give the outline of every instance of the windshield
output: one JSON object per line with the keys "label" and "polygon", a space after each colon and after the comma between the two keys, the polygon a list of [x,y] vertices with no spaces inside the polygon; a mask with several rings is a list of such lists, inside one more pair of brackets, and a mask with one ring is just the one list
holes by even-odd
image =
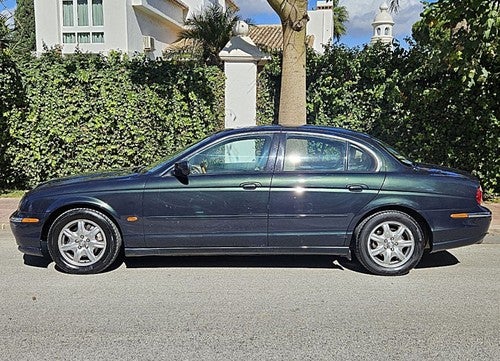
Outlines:
{"label": "windshield", "polygon": [[159,168],[166,162],[170,159],[176,158],[176,157],[198,144],[199,141],[196,141],[175,152],[166,156],[155,162],[149,165],[144,168],[145,171],[155,171]]}
{"label": "windshield", "polygon": [[384,142],[378,139],[375,139],[379,144],[387,150],[387,151],[401,162],[406,165],[413,166],[413,162],[407,158],[407,157],[391,146]]}

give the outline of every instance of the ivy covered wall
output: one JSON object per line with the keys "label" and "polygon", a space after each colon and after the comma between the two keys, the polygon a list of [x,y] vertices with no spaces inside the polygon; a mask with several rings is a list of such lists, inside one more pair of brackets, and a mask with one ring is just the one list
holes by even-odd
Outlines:
{"label": "ivy covered wall", "polygon": [[[88,54],[78,54],[63,57],[54,49],[39,58],[34,58],[18,67],[5,52],[0,58],[0,131],[0,187],[27,188],[47,179],[76,173],[149,164],[212,132],[224,128],[224,74],[216,67],[207,66],[194,61],[152,61],[141,57],[129,58],[118,53],[105,57]],[[479,177],[486,191],[491,194],[500,192],[500,158],[498,154],[500,134],[497,98],[498,72],[484,79],[464,84],[462,75],[440,63],[431,62],[425,52],[416,46],[407,50],[397,47],[392,51],[382,47],[357,49],[335,46],[326,50],[324,55],[308,54],[307,73],[307,104],[308,124],[339,126],[369,133],[395,146],[416,161],[435,163],[467,170]],[[280,54],[275,54],[258,77],[258,124],[269,124],[276,120],[279,101],[280,69]]]}
{"label": "ivy covered wall", "polygon": [[224,77],[219,69],[189,62],[174,62],[152,61],[139,57],[131,59],[118,53],[112,54],[106,58],[99,55],[83,54],[63,56],[53,49],[23,66],[22,73],[24,84],[25,106],[18,106],[8,116],[8,145],[4,151],[9,170],[2,183],[19,187],[30,187],[41,181],[75,173],[148,164],[175,151],[189,143],[223,127],[224,117],[223,103]]}
{"label": "ivy covered wall", "polygon": [[[336,126],[368,133],[381,139],[394,146],[416,162],[433,163],[469,171],[478,177],[489,194],[500,193],[500,125],[498,99],[498,69],[480,81],[464,83],[462,75],[444,64],[430,62],[425,53],[417,45],[407,50],[397,46],[392,51],[384,46],[367,47],[363,49],[334,46],[327,49],[324,55],[309,53],[307,57],[307,120],[309,124]],[[275,54],[272,60],[259,75],[258,124],[266,124],[275,121],[279,102],[280,70],[280,54]]]}

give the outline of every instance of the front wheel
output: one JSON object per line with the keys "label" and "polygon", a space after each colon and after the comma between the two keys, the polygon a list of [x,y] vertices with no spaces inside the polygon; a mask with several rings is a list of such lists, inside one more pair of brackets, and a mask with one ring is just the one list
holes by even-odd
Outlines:
{"label": "front wheel", "polygon": [[424,240],[423,233],[420,226],[412,217],[405,213],[397,211],[383,211],[373,215],[362,222],[355,231],[356,243],[356,248],[355,252],[358,259],[367,270],[378,275],[399,275],[407,273],[418,264],[423,254],[424,248]]}
{"label": "front wheel", "polygon": [[116,259],[120,250],[122,241],[117,227],[107,216],[93,209],[80,208],[67,211],[61,215],[55,220],[50,229],[48,235],[48,247],[50,255],[58,267],[65,272],[69,273],[88,274],[97,273],[102,271],[109,267]]}

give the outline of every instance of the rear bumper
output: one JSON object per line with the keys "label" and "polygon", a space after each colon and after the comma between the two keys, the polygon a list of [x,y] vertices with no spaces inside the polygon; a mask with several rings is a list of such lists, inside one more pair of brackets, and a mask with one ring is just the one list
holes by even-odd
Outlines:
{"label": "rear bumper", "polygon": [[433,229],[433,240],[431,250],[433,252],[475,244],[483,240],[483,238],[487,235],[492,217],[491,211],[482,207],[483,209],[479,212],[464,213],[467,217],[455,219],[451,218],[446,220],[446,225],[443,221],[438,228]]}

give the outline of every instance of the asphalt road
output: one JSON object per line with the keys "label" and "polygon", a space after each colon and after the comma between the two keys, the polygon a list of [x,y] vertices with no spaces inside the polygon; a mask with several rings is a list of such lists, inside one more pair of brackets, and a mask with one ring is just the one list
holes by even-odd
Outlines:
{"label": "asphalt road", "polygon": [[52,264],[24,264],[10,231],[0,231],[0,360],[7,360],[354,360],[500,360],[500,244],[480,244],[429,256],[409,275],[398,277],[379,277],[363,273],[356,263],[330,257],[242,257],[146,258],[129,260],[110,272],[89,276],[74,276],[58,272]]}

